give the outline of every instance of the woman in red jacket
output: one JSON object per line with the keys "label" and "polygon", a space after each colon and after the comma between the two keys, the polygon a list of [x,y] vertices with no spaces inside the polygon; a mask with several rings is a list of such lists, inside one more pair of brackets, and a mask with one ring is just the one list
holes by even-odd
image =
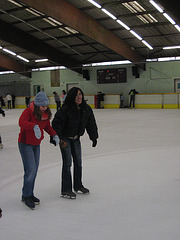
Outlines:
{"label": "woman in red jacket", "polygon": [[44,137],[44,129],[52,138],[51,142],[55,145],[59,145],[59,138],[56,133],[53,129],[50,124],[50,119],[52,115],[49,106],[48,108],[49,100],[44,92],[39,92],[35,97],[34,102],[31,102],[28,108],[24,110],[19,119],[19,125],[21,129],[20,130],[18,141],[19,150],[22,158],[24,169],[24,180],[22,192],[22,202],[32,209],[35,209],[35,204],[39,204],[40,200],[34,196],[34,186],[39,164],[40,152],[40,144]]}

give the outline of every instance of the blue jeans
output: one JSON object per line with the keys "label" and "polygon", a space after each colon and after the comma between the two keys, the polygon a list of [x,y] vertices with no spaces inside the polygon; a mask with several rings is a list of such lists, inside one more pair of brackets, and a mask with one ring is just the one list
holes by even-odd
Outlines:
{"label": "blue jeans", "polygon": [[20,153],[22,158],[24,169],[24,180],[22,192],[22,196],[25,197],[33,196],[34,194],[34,186],[37,173],[39,165],[40,151],[40,145],[30,145],[22,143],[18,143]]}
{"label": "blue jeans", "polygon": [[72,159],[73,161],[74,166],[73,177],[73,187],[76,191],[77,190],[83,186],[82,183],[82,165],[81,148],[81,144],[79,139],[64,139],[65,142],[66,140],[67,146],[66,148],[61,148],[62,158],[63,162],[62,167],[62,177],[61,192],[73,191],[72,190],[72,180],[71,173]]}

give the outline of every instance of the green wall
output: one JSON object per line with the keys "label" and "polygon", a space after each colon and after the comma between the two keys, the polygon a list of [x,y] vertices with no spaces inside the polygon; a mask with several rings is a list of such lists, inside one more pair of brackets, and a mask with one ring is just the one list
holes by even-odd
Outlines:
{"label": "green wall", "polygon": [[[180,78],[180,61],[171,61],[169,62],[150,62],[146,63],[146,71],[139,69],[140,78],[135,78],[132,74],[132,64],[124,65],[101,66],[95,67],[87,67],[84,69],[88,69],[90,73],[90,81],[88,81],[82,77],[82,75],[68,69],[64,69],[60,70],[60,87],[51,87],[50,75],[50,71],[43,71],[33,72],[30,80],[31,84],[31,95],[33,95],[33,85],[41,85],[43,89],[47,94],[47,95],[52,96],[52,92],[56,91],[60,94],[63,89],[67,90],[67,84],[78,83],[80,88],[84,91],[85,94],[96,94],[99,90],[107,94],[118,94],[123,92],[126,102],[128,98],[128,93],[131,88],[135,88],[139,93],[165,93],[174,92],[174,79]],[[127,83],[97,84],[97,69],[112,68],[124,68],[124,66],[127,70]],[[8,80],[9,81],[11,80],[22,81],[23,77],[18,74],[11,74],[9,75],[0,75],[0,82]]]}

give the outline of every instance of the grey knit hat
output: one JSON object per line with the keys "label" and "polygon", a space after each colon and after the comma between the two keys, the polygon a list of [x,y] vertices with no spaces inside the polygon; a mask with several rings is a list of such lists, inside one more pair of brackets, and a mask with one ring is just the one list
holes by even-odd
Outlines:
{"label": "grey knit hat", "polygon": [[35,96],[34,103],[36,106],[44,106],[49,104],[49,101],[45,92],[40,92]]}

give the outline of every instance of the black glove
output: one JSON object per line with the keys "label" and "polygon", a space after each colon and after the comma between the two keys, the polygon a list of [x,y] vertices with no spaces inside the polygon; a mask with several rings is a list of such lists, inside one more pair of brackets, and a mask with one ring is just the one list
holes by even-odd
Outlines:
{"label": "black glove", "polygon": [[53,138],[53,136],[50,136],[50,142],[52,145],[53,143],[55,147],[56,146],[56,142]]}
{"label": "black glove", "polygon": [[5,112],[4,113],[3,111],[2,116],[5,117]]}
{"label": "black glove", "polygon": [[96,139],[92,141],[93,143],[92,142],[92,147],[96,147],[97,143],[97,140]]}

